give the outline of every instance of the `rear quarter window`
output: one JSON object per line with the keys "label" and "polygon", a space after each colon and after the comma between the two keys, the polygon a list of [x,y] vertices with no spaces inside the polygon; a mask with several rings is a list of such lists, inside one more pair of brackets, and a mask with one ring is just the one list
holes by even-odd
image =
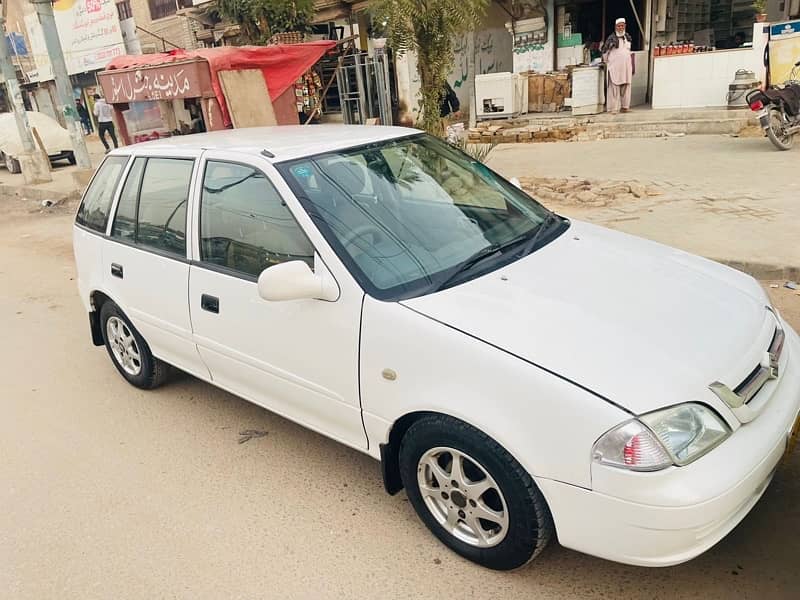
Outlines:
{"label": "rear quarter window", "polygon": [[94,231],[105,233],[111,206],[118,183],[129,157],[125,156],[110,156],[105,159],[99,168],[83,198],[76,217],[76,223]]}

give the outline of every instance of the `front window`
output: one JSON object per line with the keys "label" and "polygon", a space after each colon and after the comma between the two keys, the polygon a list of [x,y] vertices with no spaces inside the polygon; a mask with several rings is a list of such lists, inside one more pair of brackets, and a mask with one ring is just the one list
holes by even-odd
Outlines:
{"label": "front window", "polygon": [[422,135],[281,163],[278,168],[323,234],[366,291],[379,299],[394,300],[433,292],[445,286],[461,282],[516,259],[528,241],[546,241],[547,236],[536,236],[545,225],[554,232],[560,228],[543,224],[550,213],[535,201],[478,162],[441,141]]}
{"label": "front window", "polygon": [[292,260],[302,260],[313,268],[313,248],[281,197],[263,173],[251,166],[219,161],[208,161],[204,175],[200,219],[201,236],[200,241],[201,261],[255,279],[266,267]]}

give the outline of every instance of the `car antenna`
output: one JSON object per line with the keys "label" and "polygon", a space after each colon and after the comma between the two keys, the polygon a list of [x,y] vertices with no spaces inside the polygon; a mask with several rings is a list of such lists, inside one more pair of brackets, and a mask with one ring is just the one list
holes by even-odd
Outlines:
{"label": "car antenna", "polygon": [[275,155],[266,149],[263,149],[261,152],[262,155],[268,158],[273,158],[276,156]]}

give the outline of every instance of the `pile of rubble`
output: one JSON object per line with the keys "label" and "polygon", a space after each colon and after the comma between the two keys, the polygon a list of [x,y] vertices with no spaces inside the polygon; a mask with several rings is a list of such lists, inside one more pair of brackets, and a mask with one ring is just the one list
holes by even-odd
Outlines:
{"label": "pile of rubble", "polygon": [[633,181],[602,181],[589,179],[575,178],[520,177],[520,182],[524,190],[537,199],[547,204],[551,203],[555,204],[594,207],[633,201],[643,198],[664,194],[656,185]]}

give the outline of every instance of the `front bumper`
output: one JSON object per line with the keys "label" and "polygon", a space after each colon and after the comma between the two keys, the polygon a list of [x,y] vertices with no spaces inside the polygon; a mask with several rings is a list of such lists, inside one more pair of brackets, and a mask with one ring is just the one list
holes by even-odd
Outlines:
{"label": "front bumper", "polygon": [[763,494],[786,450],[789,434],[800,410],[800,337],[786,324],[787,363],[763,412],[753,421],[741,427],[727,440],[711,452],[686,467],[674,467],[654,473],[639,473],[593,464],[593,491],[552,480],[536,479],[548,502],[554,519],[559,542],[566,547],[618,562],[643,566],[669,566],[690,560],[716,544],[740,522]]}

